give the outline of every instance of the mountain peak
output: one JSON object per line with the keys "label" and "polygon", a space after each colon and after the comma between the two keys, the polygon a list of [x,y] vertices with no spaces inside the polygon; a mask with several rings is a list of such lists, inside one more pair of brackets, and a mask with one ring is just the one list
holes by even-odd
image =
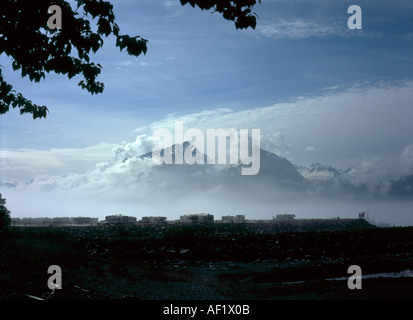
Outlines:
{"label": "mountain peak", "polygon": [[327,165],[323,165],[317,162],[310,165],[309,170],[311,173],[318,172],[327,172],[332,174],[335,176],[340,176],[340,172],[338,170],[331,166]]}
{"label": "mountain peak", "polygon": [[[194,148],[192,151],[192,155],[194,156],[199,153],[202,158],[203,156],[204,163],[203,163],[205,166],[207,163],[207,156],[199,151],[199,150],[195,148],[195,146],[188,141],[184,141],[183,143],[177,143],[171,146],[161,149],[159,153],[161,157],[162,157],[166,156],[164,155],[170,153],[172,157],[172,164],[175,164],[176,154],[176,152],[182,152],[183,157],[188,147],[194,146]],[[142,159],[148,158],[152,158],[153,156],[153,151],[151,151],[139,157]],[[183,164],[185,165],[186,164],[185,160],[183,160]],[[198,164],[198,165],[202,165],[202,164]]]}
{"label": "mountain peak", "polygon": [[[269,186],[274,185],[297,188],[296,187],[300,188],[307,185],[307,182],[290,161],[264,149],[260,149],[260,169],[257,175],[248,176],[248,181],[254,180],[260,184]],[[246,181],[241,174],[241,168],[249,166],[241,163],[236,164],[232,164],[225,168],[220,174],[221,178],[232,180],[235,184],[235,185]]]}

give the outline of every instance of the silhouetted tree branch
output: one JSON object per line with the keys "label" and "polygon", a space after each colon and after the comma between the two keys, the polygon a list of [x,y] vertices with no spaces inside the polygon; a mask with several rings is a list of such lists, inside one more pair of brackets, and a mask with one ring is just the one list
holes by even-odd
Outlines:
{"label": "silhouetted tree branch", "polygon": [[[79,74],[83,79],[77,85],[93,94],[102,93],[105,85],[97,80],[102,68],[100,64],[91,61],[90,55],[96,53],[103,45],[103,39],[113,34],[116,38],[116,45],[121,51],[125,48],[128,54],[136,57],[147,52],[147,40],[139,36],[122,35],[116,21],[111,2],[100,0],[75,0],[78,6],[74,11],[70,4],[63,0],[38,0],[34,1],[16,0],[1,0],[0,41],[0,52],[12,58],[12,67],[14,71],[20,71],[22,77],[26,77],[35,82],[45,79],[46,73],[64,74],[70,79]],[[211,9],[221,14],[225,19],[234,21],[236,29],[255,28],[256,24],[256,17],[251,11],[252,7],[256,4],[257,0],[181,0],[182,6],[188,3],[193,7],[197,6],[203,10]],[[5,80],[0,65],[0,114],[4,114],[10,110],[10,106],[14,108],[18,107],[21,114],[28,113],[32,114],[33,118],[45,118],[48,112],[48,107],[35,104],[16,91]],[[47,9],[52,5],[58,5],[62,11],[62,28],[52,30],[47,26],[47,22],[51,15]]]}

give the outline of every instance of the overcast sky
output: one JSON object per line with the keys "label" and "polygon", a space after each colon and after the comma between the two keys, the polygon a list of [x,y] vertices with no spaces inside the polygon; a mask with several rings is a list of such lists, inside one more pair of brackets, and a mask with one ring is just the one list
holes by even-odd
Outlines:
{"label": "overcast sky", "polygon": [[[220,14],[208,12],[171,0],[113,0],[114,12],[122,33],[141,36],[149,40],[147,54],[138,58],[131,57],[115,48],[114,38],[108,38],[103,48],[93,59],[104,67],[98,80],[105,83],[105,93],[93,96],[76,86],[80,79],[69,80],[63,76],[49,75],[38,85],[12,71],[9,59],[1,54],[0,60],[6,80],[35,103],[48,106],[50,112],[46,119],[33,120],[30,115],[20,116],[18,109],[0,116],[0,181],[28,181],[37,177],[53,177],[85,173],[95,169],[97,164],[112,161],[117,149],[133,147],[136,153],[147,151],[151,145],[143,142],[158,128],[172,128],[174,120],[184,121],[185,128],[213,129],[224,128],[261,129],[261,145],[296,164],[307,165],[317,161],[340,168],[371,166],[378,175],[396,175],[413,169],[413,37],[413,2],[409,0],[383,1],[328,1],[264,0],[253,8],[258,17],[257,29],[236,30],[233,22],[224,20]],[[362,30],[349,30],[347,8],[354,3],[362,8]],[[7,189],[2,192],[7,199]]]}

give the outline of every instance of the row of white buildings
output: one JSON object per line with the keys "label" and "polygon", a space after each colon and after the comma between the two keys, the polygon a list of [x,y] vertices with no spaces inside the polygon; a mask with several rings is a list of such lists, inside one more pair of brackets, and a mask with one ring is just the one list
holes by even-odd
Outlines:
{"label": "row of white buildings", "polygon": [[43,217],[37,217],[35,218],[11,218],[11,222],[13,226],[67,226],[88,225],[92,226],[94,225],[98,225],[99,221],[98,218],[86,217],[57,217],[53,218]]}
{"label": "row of white buildings", "polygon": [[214,223],[214,216],[210,214],[201,213],[199,214],[195,214],[181,215],[179,221],[168,221],[167,217],[157,216],[147,216],[138,221],[136,217],[130,216],[118,215],[114,215],[106,216],[103,222],[105,224],[161,224],[174,223],[191,224],[210,223]]}
{"label": "row of white buildings", "polygon": [[[67,217],[45,218],[12,218],[12,225],[17,226],[87,226],[104,225],[133,224],[146,225],[171,224],[181,223],[182,224],[193,224],[216,223],[220,223],[237,224],[246,222],[245,215],[233,215],[222,216],[222,220],[214,220],[214,215],[205,213],[201,213],[199,214],[191,214],[181,215],[179,220],[173,221],[168,221],[167,217],[157,216],[148,216],[144,217],[140,220],[133,216],[129,216],[120,214],[106,216],[104,221],[99,221],[98,218],[84,217]],[[287,214],[277,215],[275,220],[282,221],[294,220],[295,215]]]}

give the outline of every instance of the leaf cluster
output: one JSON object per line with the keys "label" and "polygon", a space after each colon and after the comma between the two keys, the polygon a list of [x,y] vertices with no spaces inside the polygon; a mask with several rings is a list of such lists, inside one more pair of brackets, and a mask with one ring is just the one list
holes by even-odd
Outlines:
{"label": "leaf cluster", "polygon": [[[0,15],[0,53],[12,58],[12,67],[14,71],[20,71],[22,77],[28,77],[30,81],[37,82],[45,78],[47,73],[63,74],[70,79],[76,76],[83,77],[77,85],[93,94],[103,93],[104,83],[96,80],[102,69],[101,64],[91,61],[91,55],[96,53],[104,45],[104,38],[113,35],[116,39],[116,45],[121,51],[125,49],[128,55],[137,57],[147,52],[147,40],[139,36],[122,35],[116,22],[112,4],[108,1],[100,0],[74,0],[75,6],[64,0],[38,0],[34,1],[18,0],[2,0]],[[250,12],[257,0],[181,0],[182,6],[188,3],[194,7],[197,6],[204,10],[211,9],[222,14],[224,18],[235,22],[236,28],[240,29],[250,27],[255,28],[256,24],[255,15]],[[10,107],[14,108],[19,107],[21,115],[27,113],[32,114],[33,118],[45,118],[48,112],[48,107],[37,105],[14,90],[12,86],[5,81],[0,65],[0,115],[9,111]],[[52,15],[47,10],[52,4],[61,7],[62,19],[62,29],[48,29],[47,22]]]}
{"label": "leaf cluster", "polygon": [[245,29],[249,27],[255,29],[256,25],[256,14],[252,12],[252,8],[257,2],[261,3],[261,0],[195,0],[180,0],[182,5],[189,4],[193,7],[197,6],[203,10],[208,10],[212,9],[216,12],[221,13],[223,17],[227,20],[234,21],[236,29]]}
{"label": "leaf cluster", "polygon": [[[95,0],[76,0],[77,7],[75,11],[68,2],[63,0],[40,0],[32,1],[10,0],[2,0],[0,31],[0,52],[12,58],[12,67],[14,71],[20,71],[22,77],[27,77],[34,82],[38,82],[51,72],[65,75],[70,79],[79,75],[83,78],[78,85],[92,94],[102,93],[105,85],[96,79],[101,72],[102,66],[91,61],[91,55],[103,47],[104,38],[112,34],[116,37],[116,44],[122,51],[125,47],[129,55],[138,56],[142,53],[146,53],[146,39],[120,34],[120,28],[116,23],[112,5],[109,1]],[[0,69],[0,114],[4,114],[12,107],[20,107],[20,113],[31,113],[34,119],[45,117],[48,111],[47,107],[34,104],[15,91],[11,85],[6,82]],[[47,21],[51,16],[47,9],[52,5],[58,5],[62,11],[62,28],[53,30],[48,28]]]}

